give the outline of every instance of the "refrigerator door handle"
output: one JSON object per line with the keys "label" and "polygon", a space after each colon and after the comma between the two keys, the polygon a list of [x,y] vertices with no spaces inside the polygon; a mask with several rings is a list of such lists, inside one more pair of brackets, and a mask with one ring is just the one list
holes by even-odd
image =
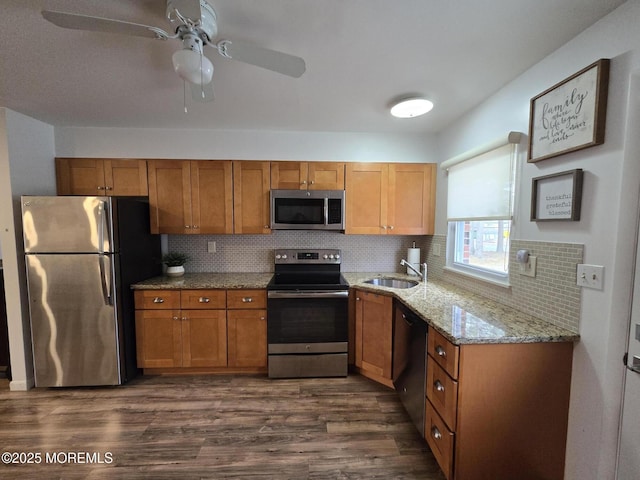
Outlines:
{"label": "refrigerator door handle", "polygon": [[[102,254],[106,251],[111,252],[112,250],[109,214],[109,204],[105,201],[100,201],[98,209],[98,253]],[[105,250],[105,233],[108,245]]]}
{"label": "refrigerator door handle", "polygon": [[111,281],[108,275],[108,270],[105,266],[105,260],[106,256],[101,254],[99,257],[99,264],[101,285],[104,299],[105,305],[113,305],[113,299],[111,293]]}

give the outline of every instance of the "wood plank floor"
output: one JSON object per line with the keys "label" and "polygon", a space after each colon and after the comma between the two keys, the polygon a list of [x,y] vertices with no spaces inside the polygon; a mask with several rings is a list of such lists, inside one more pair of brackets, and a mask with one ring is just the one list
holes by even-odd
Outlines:
{"label": "wood plank floor", "polygon": [[72,389],[34,389],[27,392],[9,392],[6,382],[0,384],[0,452],[26,452],[22,459],[38,462],[37,453],[41,455],[40,463],[0,465],[0,479],[218,479],[222,478],[271,479],[444,479],[428,447],[413,426],[394,392],[361,376],[351,374],[348,378],[275,380],[259,376],[235,376],[139,377],[125,386]]}

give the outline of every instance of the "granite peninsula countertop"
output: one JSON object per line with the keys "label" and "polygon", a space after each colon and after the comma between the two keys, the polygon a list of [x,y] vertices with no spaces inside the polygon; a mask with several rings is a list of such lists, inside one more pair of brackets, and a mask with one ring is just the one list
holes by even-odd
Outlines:
{"label": "granite peninsula countertop", "polygon": [[[579,334],[554,325],[537,318],[445,282],[436,281],[420,282],[417,286],[405,289],[388,288],[364,283],[365,280],[377,277],[386,277],[404,279],[418,279],[409,275],[398,273],[342,273],[350,286],[376,293],[385,293],[398,299],[454,344],[572,342],[579,340]],[[133,284],[131,289],[228,289],[239,288],[256,289],[265,288],[274,273],[188,273],[181,277],[158,276]]]}

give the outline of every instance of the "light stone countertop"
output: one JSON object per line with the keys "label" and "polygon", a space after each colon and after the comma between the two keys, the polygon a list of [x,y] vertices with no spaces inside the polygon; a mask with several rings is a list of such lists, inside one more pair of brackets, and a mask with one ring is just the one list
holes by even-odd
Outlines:
{"label": "light stone countertop", "polygon": [[[445,282],[429,281],[407,289],[387,288],[364,283],[368,279],[379,277],[417,280],[417,277],[399,273],[342,273],[350,286],[376,293],[385,293],[398,299],[454,344],[514,343],[573,342],[579,340],[579,335],[566,329],[558,327],[537,318]],[[231,289],[236,288],[259,289],[265,288],[274,273],[188,273],[181,277],[158,276],[133,284],[131,289]]]}

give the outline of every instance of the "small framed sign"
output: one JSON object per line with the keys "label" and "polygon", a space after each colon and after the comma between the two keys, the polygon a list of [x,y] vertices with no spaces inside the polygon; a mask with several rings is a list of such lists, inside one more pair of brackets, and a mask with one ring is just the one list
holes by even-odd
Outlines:
{"label": "small framed sign", "polygon": [[579,221],[580,217],[583,173],[582,169],[575,169],[532,179],[531,221],[553,221],[562,220]]}
{"label": "small framed sign", "polygon": [[574,151],[604,143],[610,59],[601,59],[531,99],[530,104],[529,143],[528,162],[536,162]]}

